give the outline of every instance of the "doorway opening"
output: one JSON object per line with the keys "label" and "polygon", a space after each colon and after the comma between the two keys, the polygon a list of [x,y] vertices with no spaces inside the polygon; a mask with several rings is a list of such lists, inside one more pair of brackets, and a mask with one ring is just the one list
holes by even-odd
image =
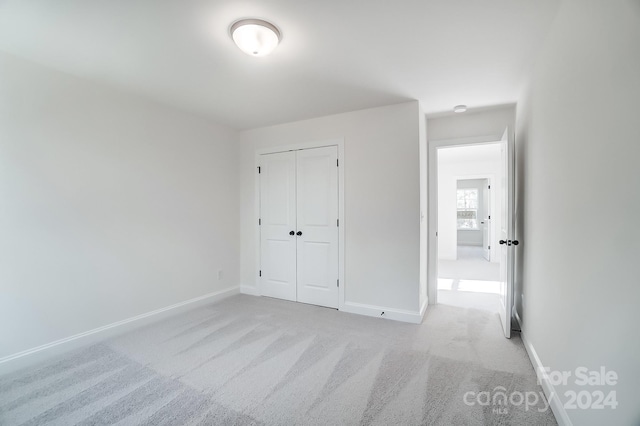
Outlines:
{"label": "doorway opening", "polygon": [[443,147],[437,148],[438,194],[438,303],[461,307],[480,309],[498,313],[500,306],[500,266],[498,256],[492,255],[498,245],[494,223],[500,223],[500,192],[495,189],[503,174],[500,142],[477,145]]}
{"label": "doorway opening", "polygon": [[429,226],[434,232],[429,232],[428,265],[428,289],[430,302],[468,308],[488,310],[497,314],[505,336],[509,338],[511,333],[513,290],[514,251],[519,243],[514,237],[514,179],[515,161],[513,136],[507,127],[501,136],[451,140],[429,141]]}
{"label": "doorway opening", "polygon": [[496,209],[490,203],[496,198],[491,196],[491,178],[484,178],[480,179],[457,179],[456,194],[457,246],[457,260],[483,260],[491,263],[491,212]]}

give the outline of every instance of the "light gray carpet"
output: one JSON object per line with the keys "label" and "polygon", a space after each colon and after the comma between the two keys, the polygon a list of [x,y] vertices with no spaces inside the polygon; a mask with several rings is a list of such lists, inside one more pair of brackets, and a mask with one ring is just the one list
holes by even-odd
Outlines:
{"label": "light gray carpet", "polygon": [[43,365],[0,378],[0,424],[165,425],[339,424],[358,425],[424,424],[431,425],[537,425],[556,424],[550,411],[540,412],[533,407],[528,410],[522,405],[509,405],[506,413],[496,413],[491,406],[468,406],[462,401],[466,392],[494,391],[499,385],[510,391],[541,391],[520,339],[503,339],[497,315],[488,312],[444,306],[432,307],[421,326],[342,313],[334,310],[265,298],[235,296],[220,303],[188,312],[100,344],[89,347]]}
{"label": "light gray carpet", "polygon": [[468,308],[487,311],[493,313],[498,313],[501,308],[501,304],[499,295],[491,293],[472,292],[460,291],[438,290],[438,303],[443,305],[459,307],[460,308]]}
{"label": "light gray carpet", "polygon": [[471,280],[498,281],[500,277],[500,267],[499,263],[489,262],[482,257],[482,247],[458,246],[458,260],[451,260],[439,259],[438,264],[438,278],[445,278]]}

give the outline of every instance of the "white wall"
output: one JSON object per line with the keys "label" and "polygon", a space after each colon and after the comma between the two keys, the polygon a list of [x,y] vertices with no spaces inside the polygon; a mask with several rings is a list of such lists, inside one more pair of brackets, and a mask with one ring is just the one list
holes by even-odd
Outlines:
{"label": "white wall", "polygon": [[[618,373],[620,382],[613,388],[599,389],[616,391],[619,404],[615,410],[567,410],[573,425],[640,425],[640,336],[638,329],[640,318],[640,276],[638,270],[640,255],[640,228],[637,221],[640,208],[640,176],[638,170],[640,155],[640,127],[638,121],[640,90],[640,3],[636,0],[566,0],[562,4],[555,24],[538,59],[531,85],[519,103],[517,115],[518,183],[519,188],[517,236],[522,243],[517,250],[522,268],[518,271],[516,303],[526,341],[535,349],[543,365],[555,370],[572,371],[581,366],[596,370],[603,366]],[[595,391],[598,387],[580,386],[569,380],[569,385],[555,387],[563,403],[567,401],[564,391]]]}
{"label": "white wall", "polygon": [[257,269],[256,251],[255,166],[255,151],[261,148],[338,138],[345,138],[345,157],[343,163],[345,178],[345,297],[347,302],[415,312],[419,311],[420,261],[420,165],[419,161],[420,113],[417,101],[401,104],[353,112],[240,132],[241,156],[240,170],[241,188],[241,226],[242,232],[241,281],[245,290],[255,288]]}
{"label": "white wall", "polygon": [[[492,207],[491,248],[498,247],[498,224],[501,223],[500,200],[497,184],[501,177],[501,160],[497,152],[493,161],[459,161],[451,162],[443,161],[438,163],[438,258],[445,260],[457,260],[457,211],[456,192],[458,179],[488,178],[493,186],[491,199]],[[497,261],[496,250],[491,251],[491,261]],[[452,149],[459,150],[464,148],[458,147],[454,148],[441,148],[440,151]]]}
{"label": "white wall", "polygon": [[[0,53],[0,337],[0,357],[17,352],[239,284],[239,212],[236,132],[192,116]],[[217,270],[223,270],[222,280],[218,280]]]}
{"label": "white wall", "polygon": [[498,140],[508,125],[513,130],[515,123],[515,105],[509,105],[505,106],[478,110],[470,110],[465,113],[441,116],[428,117],[428,141],[434,141],[453,139],[473,138],[483,136],[498,136]]}

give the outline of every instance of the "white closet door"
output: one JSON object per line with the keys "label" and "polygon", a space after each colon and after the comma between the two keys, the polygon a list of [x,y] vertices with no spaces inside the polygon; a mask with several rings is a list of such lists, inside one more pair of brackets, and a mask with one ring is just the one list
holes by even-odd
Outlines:
{"label": "white closet door", "polygon": [[338,180],[337,146],[301,150],[297,152],[297,300],[300,302],[329,307],[337,308],[339,299],[338,282]]}
{"label": "white closet door", "polygon": [[261,281],[260,290],[262,295],[295,301],[296,297],[296,237],[294,233],[296,229],[296,152],[285,152],[263,155],[260,162],[261,169],[260,178],[260,216],[261,224],[260,228],[261,248]]}

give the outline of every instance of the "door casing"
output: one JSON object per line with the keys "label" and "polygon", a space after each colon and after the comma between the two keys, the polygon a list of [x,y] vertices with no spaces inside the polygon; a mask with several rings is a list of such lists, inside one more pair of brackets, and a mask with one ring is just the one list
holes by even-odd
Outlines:
{"label": "door casing", "polygon": [[[435,140],[428,141],[428,237],[427,260],[427,288],[429,304],[437,304],[437,299],[438,251],[437,247],[438,213],[438,169],[437,152],[438,148],[490,144],[500,143],[503,134],[495,134],[476,137]],[[477,175],[476,177],[486,177],[486,175]]]}
{"label": "door casing", "polygon": [[338,310],[344,310],[346,289],[345,270],[345,231],[346,223],[345,219],[344,184],[344,171],[346,163],[344,152],[344,138],[335,138],[324,140],[298,143],[269,147],[256,150],[254,159],[255,163],[254,174],[255,178],[254,182],[255,234],[257,236],[255,248],[256,257],[255,274],[255,285],[259,295],[262,295],[261,286],[261,282],[259,274],[261,266],[261,241],[260,234],[261,230],[258,220],[260,217],[260,177],[258,173],[258,168],[260,165],[260,156],[266,154],[332,146],[336,146],[338,151],[338,159],[339,163],[338,170],[338,218],[339,222],[338,231],[338,263],[339,291]]}

